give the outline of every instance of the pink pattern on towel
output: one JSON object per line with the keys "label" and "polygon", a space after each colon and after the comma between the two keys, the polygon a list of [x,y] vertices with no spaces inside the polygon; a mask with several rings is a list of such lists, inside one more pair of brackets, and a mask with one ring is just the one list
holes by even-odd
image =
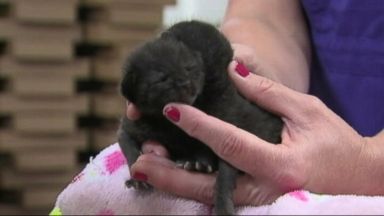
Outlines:
{"label": "pink pattern on towel", "polygon": [[295,197],[295,198],[304,202],[307,202],[308,200],[308,198],[304,192],[305,191],[299,190],[301,191],[294,191],[289,193],[290,196]]}
{"label": "pink pattern on towel", "polygon": [[121,151],[115,151],[107,156],[106,157],[105,162],[105,166],[110,175],[111,174],[123,165],[126,164],[126,160],[124,156]]}

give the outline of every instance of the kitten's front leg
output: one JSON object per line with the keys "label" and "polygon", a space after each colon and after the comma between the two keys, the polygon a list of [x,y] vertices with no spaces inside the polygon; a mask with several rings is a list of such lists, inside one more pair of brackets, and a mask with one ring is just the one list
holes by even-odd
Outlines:
{"label": "kitten's front leg", "polygon": [[[131,168],[132,164],[134,164],[141,153],[140,145],[128,135],[127,131],[124,129],[124,125],[122,125],[119,130],[118,133],[118,139],[119,145],[127,161],[127,163],[129,167],[129,169]],[[125,184],[128,188],[132,187],[139,190],[148,190],[152,188],[148,183],[141,181],[133,179],[132,178],[132,172],[131,174],[131,179],[127,180]]]}

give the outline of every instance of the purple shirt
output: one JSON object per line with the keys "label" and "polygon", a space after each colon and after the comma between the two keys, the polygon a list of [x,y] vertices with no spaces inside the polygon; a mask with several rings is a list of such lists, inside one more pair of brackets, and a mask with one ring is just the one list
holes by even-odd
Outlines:
{"label": "purple shirt", "polygon": [[362,135],[371,136],[381,131],[384,127],[384,0],[301,0],[308,19],[313,45],[313,62],[311,70],[311,84],[310,93],[318,97]]}

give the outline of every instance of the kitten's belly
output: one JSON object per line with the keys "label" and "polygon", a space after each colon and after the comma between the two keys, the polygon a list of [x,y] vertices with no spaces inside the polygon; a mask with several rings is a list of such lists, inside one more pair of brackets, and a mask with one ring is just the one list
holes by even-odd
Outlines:
{"label": "kitten's belly", "polygon": [[183,131],[177,127],[172,124],[171,127],[161,127],[153,128],[152,132],[149,135],[148,139],[157,141],[158,142],[165,147],[170,155],[170,158],[173,160],[189,158],[194,158],[200,155],[212,157],[213,153],[210,148],[205,145],[199,141],[189,136]]}

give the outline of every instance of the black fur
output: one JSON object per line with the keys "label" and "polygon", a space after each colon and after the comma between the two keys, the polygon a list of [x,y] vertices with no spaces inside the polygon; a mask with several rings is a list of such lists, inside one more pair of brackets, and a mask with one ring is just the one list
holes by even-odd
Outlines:
{"label": "black fur", "polygon": [[[227,39],[213,26],[197,21],[177,23],[153,40],[148,42],[133,52],[126,62],[123,79],[121,83],[121,91],[124,96],[138,107],[142,115],[138,121],[131,121],[123,116],[119,134],[119,142],[130,166],[134,163],[140,154],[141,144],[148,139],[156,140],[163,144],[170,153],[171,159],[180,163],[183,168],[200,171],[210,172],[218,169],[218,175],[216,183],[215,210],[217,214],[234,214],[234,208],[232,198],[232,193],[236,185],[236,178],[238,171],[226,162],[219,159],[206,145],[191,137],[168,121],[162,114],[163,107],[170,102],[179,102],[192,105],[211,115],[237,126],[254,134],[263,139],[273,143],[279,143],[282,126],[282,120],[246,100],[239,95],[227,74],[227,68],[233,57],[233,51]],[[129,179],[128,185],[137,187],[148,186],[144,183]]]}

